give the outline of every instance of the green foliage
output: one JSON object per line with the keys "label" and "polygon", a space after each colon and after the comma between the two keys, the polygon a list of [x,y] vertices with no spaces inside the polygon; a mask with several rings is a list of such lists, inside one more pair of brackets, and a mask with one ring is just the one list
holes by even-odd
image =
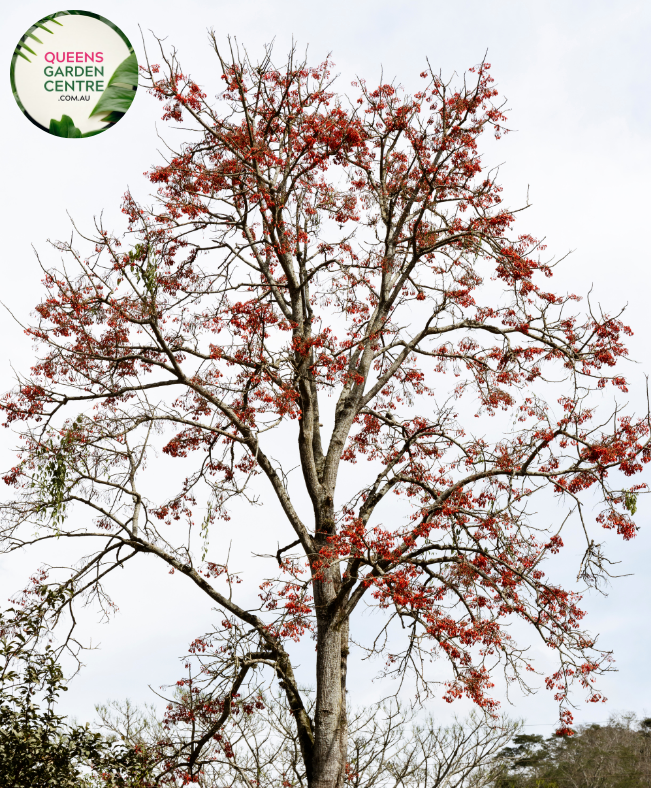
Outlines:
{"label": "green foliage", "polygon": [[157,267],[155,263],[151,258],[148,245],[138,243],[133,250],[128,253],[129,258],[131,262],[130,268],[136,280],[144,285],[147,291],[152,297],[156,296],[158,284],[157,275]]}
{"label": "green foliage", "polygon": [[124,745],[115,738],[107,738],[85,726],[68,723],[55,709],[60,693],[66,691],[63,674],[51,645],[42,643],[44,634],[43,616],[46,610],[65,601],[65,594],[49,595],[41,588],[43,603],[30,613],[20,609],[9,609],[0,615],[0,787],[73,787],[104,786],[108,787],[149,786],[148,760],[145,754]]}
{"label": "green foliage", "polygon": [[209,501],[206,515],[202,522],[200,532],[203,543],[202,548],[202,561],[204,561],[207,555],[209,542],[209,528],[212,521],[212,516],[213,512],[211,503]]}
{"label": "green foliage", "polygon": [[635,515],[637,508],[637,500],[638,496],[637,493],[630,491],[624,491],[624,505],[627,510],[632,514],[630,515]]}
{"label": "green foliage", "polygon": [[511,770],[526,768],[536,767],[549,755],[549,751],[543,738],[542,735],[519,735],[514,738],[512,747],[505,748],[502,754],[509,764]]}
{"label": "green foliage", "polygon": [[65,431],[57,446],[52,437],[39,450],[36,456],[37,464],[31,485],[32,488],[37,488],[41,502],[40,515],[58,528],[64,522],[66,511],[67,478],[75,445],[75,439],[81,426],[82,418],[80,414],[69,429]]}

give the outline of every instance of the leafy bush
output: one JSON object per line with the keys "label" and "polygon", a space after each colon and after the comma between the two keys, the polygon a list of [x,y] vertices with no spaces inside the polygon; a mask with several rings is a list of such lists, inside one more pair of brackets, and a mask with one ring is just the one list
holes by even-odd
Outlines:
{"label": "leafy bush", "polygon": [[67,689],[56,651],[46,640],[43,624],[44,611],[64,601],[45,596],[41,605],[29,613],[19,608],[12,608],[0,614],[0,787],[81,787],[97,785],[115,787],[152,785],[147,782],[148,767],[146,754],[123,744],[115,738],[106,737],[88,727],[68,722],[55,710],[59,694]]}

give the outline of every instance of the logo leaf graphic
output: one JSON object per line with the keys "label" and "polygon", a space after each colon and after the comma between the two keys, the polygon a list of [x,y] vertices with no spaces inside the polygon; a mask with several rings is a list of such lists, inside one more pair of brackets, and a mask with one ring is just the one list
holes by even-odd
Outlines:
{"label": "logo leaf graphic", "polygon": [[68,116],[64,114],[60,121],[53,119],[50,120],[49,131],[54,135],[66,138],[78,138],[82,137],[81,131],[74,124],[73,120]]}
{"label": "logo leaf graphic", "polygon": [[111,113],[105,120],[112,122],[119,120],[129,108],[134,98],[138,80],[138,66],[136,57],[133,53],[121,63],[111,77],[104,91],[88,117],[105,113]]}

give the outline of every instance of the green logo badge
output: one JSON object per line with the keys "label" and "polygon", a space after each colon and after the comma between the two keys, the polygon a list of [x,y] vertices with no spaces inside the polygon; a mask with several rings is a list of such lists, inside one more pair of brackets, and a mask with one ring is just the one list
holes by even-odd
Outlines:
{"label": "green logo badge", "polygon": [[61,11],[39,20],[22,36],[13,54],[10,70],[12,90],[20,109],[32,123],[53,135],[69,138],[89,137],[110,128],[126,113],[134,99],[138,80],[138,66],[133,47],[123,32],[109,20],[97,14],[84,11]]}

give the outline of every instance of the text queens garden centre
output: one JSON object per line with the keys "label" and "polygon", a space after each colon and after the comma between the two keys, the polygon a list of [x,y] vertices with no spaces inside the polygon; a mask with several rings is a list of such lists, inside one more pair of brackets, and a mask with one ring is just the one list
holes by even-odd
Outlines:
{"label": "text queens garden centre", "polygon": [[[104,58],[103,52],[45,52],[44,59],[49,65],[45,66],[43,73],[47,79],[44,83],[45,91],[62,93],[70,91],[102,92],[105,88],[104,66],[95,65],[103,62]],[[88,65],[78,65],[83,63]]]}

